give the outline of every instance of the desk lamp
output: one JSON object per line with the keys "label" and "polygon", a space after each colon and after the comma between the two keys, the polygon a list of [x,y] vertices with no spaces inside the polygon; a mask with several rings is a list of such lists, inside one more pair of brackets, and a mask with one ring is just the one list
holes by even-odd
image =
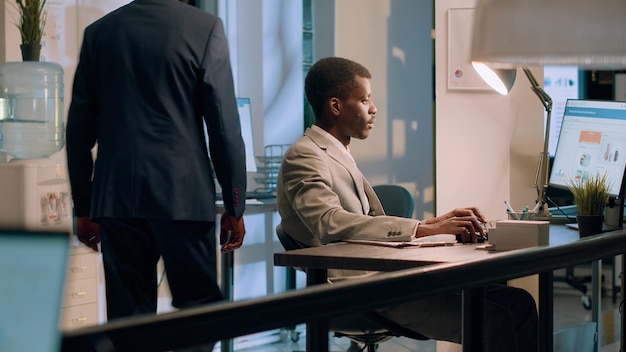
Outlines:
{"label": "desk lamp", "polygon": [[513,83],[516,69],[521,66],[531,84],[532,89],[542,102],[547,112],[544,147],[541,153],[535,180],[539,200],[544,204],[539,216],[549,216],[545,195],[549,173],[549,163],[548,142],[552,99],[543,91],[527,66],[570,65],[590,69],[623,69],[626,65],[626,0],[477,0],[475,14],[471,57],[480,76],[489,77],[492,82],[496,77],[504,81],[500,85],[500,91],[508,91]]}
{"label": "desk lamp", "polygon": [[[536,94],[544,106],[546,113],[546,122],[543,149],[539,156],[535,177],[534,186],[537,191],[537,201],[541,201],[543,206],[538,210],[537,217],[549,217],[548,205],[546,197],[546,191],[548,186],[549,174],[549,144],[550,126],[552,107],[553,102],[550,96],[543,90],[534,76],[528,67],[523,67],[523,71],[530,82],[532,91]],[[497,92],[503,95],[507,95],[510,91],[516,78],[516,69],[493,69],[481,62],[473,61],[472,64],[481,78],[493,89]]]}

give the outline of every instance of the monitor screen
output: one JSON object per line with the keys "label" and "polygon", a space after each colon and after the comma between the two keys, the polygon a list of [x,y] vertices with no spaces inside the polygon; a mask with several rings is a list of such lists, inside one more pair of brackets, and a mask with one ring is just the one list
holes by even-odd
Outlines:
{"label": "monitor screen", "polygon": [[626,102],[569,99],[566,103],[562,122],[549,181],[549,186],[566,189],[571,180],[581,179],[598,174],[606,174],[610,184],[610,195],[618,196],[623,182],[626,156]]}
{"label": "monitor screen", "polygon": [[61,344],[61,333],[59,329],[59,319],[63,294],[69,247],[69,233],[29,231],[13,231],[0,228],[0,351],[26,351],[59,352]]}
{"label": "monitor screen", "polygon": [[253,132],[253,126],[251,109],[250,98],[237,98],[237,103],[241,127],[241,132],[243,140],[244,140],[246,156],[246,167],[248,172],[256,172],[257,168],[255,158]]}

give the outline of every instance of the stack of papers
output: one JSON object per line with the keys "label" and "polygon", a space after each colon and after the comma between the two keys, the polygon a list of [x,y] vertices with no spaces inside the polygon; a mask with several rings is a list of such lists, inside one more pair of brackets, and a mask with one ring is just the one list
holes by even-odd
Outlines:
{"label": "stack of papers", "polygon": [[429,247],[454,245],[457,241],[456,240],[456,236],[452,234],[440,234],[436,235],[422,237],[415,239],[411,241],[386,241],[364,240],[360,240],[356,239],[352,240],[347,240],[344,242],[383,246],[400,248],[407,247]]}

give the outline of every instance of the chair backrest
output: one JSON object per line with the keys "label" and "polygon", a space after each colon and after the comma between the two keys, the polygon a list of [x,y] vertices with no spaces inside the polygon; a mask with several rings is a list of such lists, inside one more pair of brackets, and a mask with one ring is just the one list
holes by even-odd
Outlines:
{"label": "chair backrest", "polygon": [[292,250],[306,248],[306,247],[295,240],[290,236],[286,233],[285,233],[280,224],[276,227],[276,232],[279,240],[281,244],[285,250]]}
{"label": "chair backrest", "polygon": [[414,199],[412,194],[403,186],[390,184],[386,184],[382,185],[377,185],[372,187],[380,200],[384,210],[387,215],[397,216],[401,217],[412,218],[414,206]]}

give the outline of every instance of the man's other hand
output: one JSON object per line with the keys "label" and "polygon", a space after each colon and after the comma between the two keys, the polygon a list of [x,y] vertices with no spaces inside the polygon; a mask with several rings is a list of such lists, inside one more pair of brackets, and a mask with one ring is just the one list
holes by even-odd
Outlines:
{"label": "man's other hand", "polygon": [[76,234],[80,242],[91,248],[96,251],[98,251],[98,244],[100,240],[99,224],[90,221],[86,215],[85,217],[78,217],[76,220]]}
{"label": "man's other hand", "polygon": [[223,214],[221,218],[220,243],[222,253],[228,252],[236,249],[242,246],[244,238],[245,232],[245,228],[244,223],[243,216],[239,217],[234,217],[227,214]]}

